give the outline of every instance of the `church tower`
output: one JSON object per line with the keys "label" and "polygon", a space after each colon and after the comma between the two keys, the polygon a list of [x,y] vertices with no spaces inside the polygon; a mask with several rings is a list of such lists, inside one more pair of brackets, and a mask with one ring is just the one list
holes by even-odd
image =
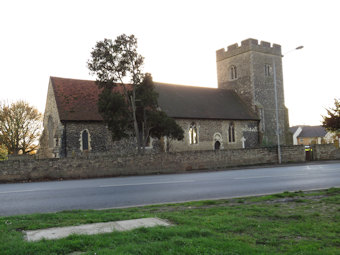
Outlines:
{"label": "church tower", "polygon": [[262,41],[259,45],[258,40],[252,39],[248,39],[241,42],[241,45],[235,44],[228,46],[227,50],[221,49],[216,52],[218,87],[222,89],[227,89],[234,90],[246,104],[256,112],[260,119],[259,129],[262,135],[262,145],[277,145],[277,139],[276,132],[277,128],[276,121],[276,102],[278,107],[278,119],[280,134],[280,144],[290,144],[292,139],[289,133],[288,111],[284,103],[284,95],[281,46],[276,44],[272,44]]}

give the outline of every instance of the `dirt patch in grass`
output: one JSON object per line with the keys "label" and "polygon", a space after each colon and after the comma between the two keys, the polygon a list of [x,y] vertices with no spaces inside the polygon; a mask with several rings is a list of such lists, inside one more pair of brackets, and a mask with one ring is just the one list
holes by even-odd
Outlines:
{"label": "dirt patch in grass", "polygon": [[[204,209],[222,207],[226,207],[239,206],[240,204],[249,205],[255,205],[268,204],[266,205],[275,204],[288,204],[294,207],[294,204],[317,202],[319,202],[326,198],[332,197],[335,194],[340,193],[340,192],[319,194],[317,195],[312,195],[316,193],[310,191],[304,193],[300,192],[296,193],[292,192],[287,192],[274,195],[267,196],[265,197],[261,196],[248,198],[241,198],[213,200],[207,200],[192,202],[188,206],[186,203],[178,205],[179,204],[174,204],[160,205],[151,210],[153,212],[166,212],[181,211],[199,209]],[[146,209],[148,211],[151,209]],[[257,199],[260,198],[260,200]]]}

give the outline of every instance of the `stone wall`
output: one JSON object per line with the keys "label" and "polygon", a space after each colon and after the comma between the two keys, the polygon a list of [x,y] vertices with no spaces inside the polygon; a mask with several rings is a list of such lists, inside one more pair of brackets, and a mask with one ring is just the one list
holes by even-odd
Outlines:
{"label": "stone wall", "polygon": [[[105,177],[135,175],[140,175],[164,173],[179,173],[197,170],[209,170],[220,169],[237,166],[268,164],[276,164],[278,159],[276,146],[266,148],[244,149],[210,151],[190,151],[184,152],[164,153],[141,155],[119,156],[115,154],[106,153],[100,154],[90,154],[72,158],[48,159],[33,159],[0,161],[0,183],[9,182],[47,180],[70,179]],[[282,146],[282,163],[295,162],[305,162],[304,146],[292,146],[288,147]]]}
{"label": "stone wall", "polygon": [[312,145],[313,156],[313,160],[329,160],[340,159],[340,149],[339,149],[333,144],[314,144],[316,145]]}

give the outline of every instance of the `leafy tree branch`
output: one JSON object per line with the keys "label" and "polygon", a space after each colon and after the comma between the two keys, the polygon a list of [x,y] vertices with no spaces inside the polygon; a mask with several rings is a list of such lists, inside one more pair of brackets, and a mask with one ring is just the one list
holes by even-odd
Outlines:
{"label": "leafy tree branch", "polygon": [[326,128],[329,131],[340,132],[340,100],[338,99],[334,99],[334,107],[326,109],[327,113],[327,116],[322,116],[323,118],[322,126]]}
{"label": "leafy tree branch", "polygon": [[[134,35],[128,36],[124,34],[117,37],[115,41],[108,39],[97,42],[91,53],[91,58],[87,63],[91,74],[96,76],[97,85],[102,89],[98,103],[98,109],[104,120],[107,124],[114,140],[119,140],[127,137],[132,133],[136,140],[139,153],[145,151],[145,147],[149,137],[159,137],[164,134],[169,132],[166,126],[160,124],[159,121],[163,121],[167,118],[166,114],[160,111],[157,101],[159,95],[155,92],[151,74],[143,74],[142,69],[144,58],[137,51],[137,40]],[[177,139],[183,139],[181,135],[170,134]],[[178,126],[177,131],[182,129]]]}

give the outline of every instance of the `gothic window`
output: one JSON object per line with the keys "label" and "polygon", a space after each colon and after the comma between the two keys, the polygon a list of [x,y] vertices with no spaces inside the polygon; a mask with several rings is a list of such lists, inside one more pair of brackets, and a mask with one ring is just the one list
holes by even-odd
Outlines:
{"label": "gothic window", "polygon": [[80,141],[80,145],[81,145],[80,147],[81,151],[87,151],[91,150],[90,137],[89,131],[86,129],[81,132]]}
{"label": "gothic window", "polygon": [[198,142],[198,134],[196,125],[193,121],[193,123],[191,123],[189,130],[189,144],[197,144]]}
{"label": "gothic window", "polygon": [[234,124],[232,121],[229,125],[228,133],[229,143],[235,142],[235,129]]}
{"label": "gothic window", "polygon": [[237,69],[235,65],[232,65],[230,68],[230,80],[234,80],[237,79],[238,75],[237,73]]}
{"label": "gothic window", "polygon": [[269,64],[265,64],[265,76],[271,76],[271,66]]}

